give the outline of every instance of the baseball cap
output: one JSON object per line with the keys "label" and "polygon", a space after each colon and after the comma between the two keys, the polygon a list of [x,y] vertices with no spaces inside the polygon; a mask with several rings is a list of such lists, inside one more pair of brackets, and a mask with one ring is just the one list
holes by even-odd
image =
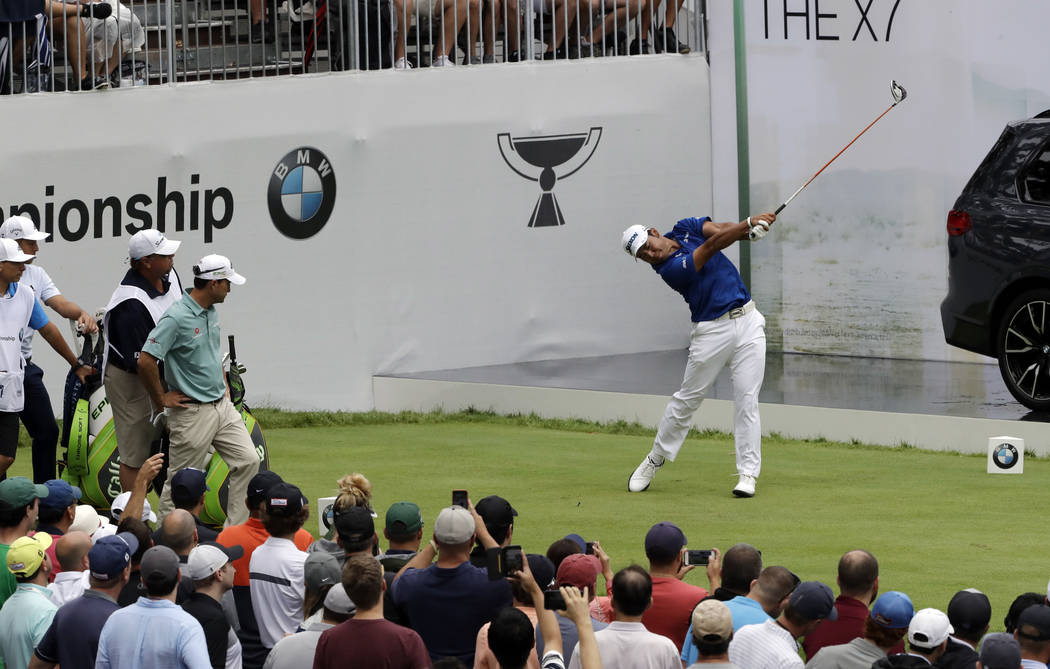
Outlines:
{"label": "baseball cap", "polygon": [[117,534],[103,537],[94,543],[88,554],[90,575],[99,580],[108,580],[116,577],[130,564],[132,555],[137,551],[139,545],[135,535],[129,532],[122,532]]}
{"label": "baseball cap", "polygon": [[1025,609],[1018,618],[1016,631],[1017,635],[1033,641],[1039,641],[1050,640],[1050,607],[1043,605],[1034,605]]}
{"label": "baseball cap", "polygon": [[266,470],[262,470],[253,476],[249,483],[246,496],[247,502],[253,509],[266,499],[266,494],[270,488],[278,483],[282,483],[283,479],[279,475],[272,471]]}
{"label": "baseball cap", "polygon": [[135,233],[129,240],[129,255],[132,260],[137,260],[150,255],[157,255],[170,256],[175,254],[181,243],[167,238],[159,231],[152,229],[146,229]]}
{"label": "baseball cap", "polygon": [[579,553],[566,556],[558,567],[556,580],[557,586],[572,585],[582,590],[587,587],[590,593],[594,593],[597,575],[601,572],[601,565],[599,560],[596,556]]}
{"label": "baseball cap", "polygon": [[171,479],[171,494],[173,502],[177,499],[183,501],[198,500],[204,493],[210,489],[206,482],[207,472],[196,468],[188,467],[177,471]]}
{"label": "baseball cap", "polygon": [[26,536],[20,537],[11,544],[6,557],[7,568],[16,576],[27,577],[36,573],[44,561],[46,549],[51,546],[53,539],[47,532],[39,532],[31,537]]}
{"label": "baseball cap", "polygon": [[645,551],[648,558],[658,560],[670,560],[680,553],[682,548],[687,544],[687,538],[679,527],[673,523],[664,521],[656,524],[647,532],[645,539]]}
{"label": "baseball cap", "polygon": [[360,506],[354,506],[334,513],[334,526],[341,541],[353,544],[368,540],[375,535],[374,521],[368,508]]}
{"label": "baseball cap", "polygon": [[884,628],[893,629],[907,628],[914,613],[913,605],[910,599],[905,593],[897,591],[889,591],[880,595],[871,610],[870,617],[872,621]]}
{"label": "baseball cap", "polygon": [[342,566],[337,558],[333,554],[323,551],[309,552],[304,564],[304,579],[306,590],[317,590],[326,585],[333,585],[341,581]]}
{"label": "baseball cap", "polygon": [[801,582],[790,595],[789,604],[793,610],[808,620],[826,619],[832,621],[837,620],[838,616],[837,611],[834,607],[834,597],[830,587],[821,582],[813,581]]}
{"label": "baseball cap", "polygon": [[1021,653],[1018,641],[1011,634],[1001,633],[992,633],[983,637],[980,647],[979,659],[983,669],[1017,669],[1021,663]]}
{"label": "baseball cap", "polygon": [[950,599],[946,613],[954,629],[961,631],[979,633],[983,633],[989,622],[992,614],[990,602],[987,596],[978,590],[972,588],[959,591]]}
{"label": "baseball cap", "polygon": [[934,648],[940,645],[954,630],[946,614],[936,609],[926,608],[915,613],[908,627],[908,640],[910,644],[922,648]]}
{"label": "baseball cap", "polygon": [[227,279],[232,283],[236,285],[243,285],[246,281],[245,277],[233,270],[232,263],[227,257],[216,254],[211,254],[200,259],[197,264],[193,266],[193,271],[195,278],[210,280],[218,280]]}
{"label": "baseball cap", "polygon": [[733,631],[733,623],[731,613],[727,606],[722,602],[713,598],[701,601],[694,609],[691,618],[694,638],[704,642],[715,643],[723,642],[731,638]]}
{"label": "baseball cap", "polygon": [[0,240],[0,262],[4,261],[13,262],[26,262],[33,259],[35,255],[24,253],[15,240],[5,238]]}
{"label": "baseball cap", "polygon": [[152,584],[159,585],[174,582],[178,577],[180,566],[178,555],[170,548],[162,545],[157,545],[145,550],[140,565],[140,573],[142,582],[147,585]]}
{"label": "baseball cap", "polygon": [[[118,520],[126,508],[131,496],[131,491],[125,491],[116,497],[111,504],[111,515],[114,520]],[[144,522],[157,523],[157,517],[152,508],[148,500],[144,500],[141,520]]]}
{"label": "baseball cap", "polygon": [[342,583],[336,583],[328,592],[323,602],[323,606],[334,613],[345,614],[352,614],[356,612],[356,606],[352,600],[348,596]]}
{"label": "baseball cap", "polygon": [[648,239],[648,227],[636,224],[627,228],[623,233],[621,247],[632,257],[636,259],[638,250],[645,244]]}
{"label": "baseball cap", "polygon": [[291,516],[298,513],[308,504],[308,500],[303,496],[299,488],[283,481],[270,487],[267,493],[266,510],[270,515]]}
{"label": "baseball cap", "polygon": [[61,479],[54,479],[45,482],[43,485],[47,487],[49,495],[41,500],[39,505],[54,509],[65,509],[77,501],[82,497],[82,492],[80,488],[72,485],[66,481]]}
{"label": "baseball cap", "polygon": [[482,518],[487,526],[498,527],[507,527],[513,523],[513,518],[518,515],[517,511],[513,508],[507,500],[499,496],[492,495],[479,500],[475,505],[475,510]]}
{"label": "baseball cap", "polygon": [[50,494],[50,490],[43,484],[35,484],[26,477],[10,477],[0,483],[0,502],[12,507],[26,506],[32,503],[33,499],[44,499]]}
{"label": "baseball cap", "polygon": [[0,238],[13,239],[11,240],[26,239],[36,241],[41,241],[46,239],[52,235],[45,233],[38,230],[34,222],[28,217],[19,215],[8,218],[0,227]]}
{"label": "baseball cap", "polygon": [[536,554],[526,554],[526,558],[535,581],[541,589],[547,589],[555,580],[555,568],[553,562],[544,555]]}
{"label": "baseball cap", "polygon": [[228,563],[241,558],[244,554],[243,548],[238,545],[227,547],[215,542],[201,542],[191,550],[185,568],[187,577],[194,581],[203,580],[211,576]]}
{"label": "baseball cap", "polygon": [[586,552],[586,541],[580,534],[576,533],[571,533],[562,538],[573,541],[579,548],[581,553]]}
{"label": "baseball cap", "polygon": [[69,531],[82,531],[90,535],[94,535],[102,526],[103,520],[92,506],[85,504],[81,504],[76,507],[75,515],[73,522],[70,526]]}
{"label": "baseball cap", "polygon": [[424,526],[419,506],[411,502],[400,501],[393,504],[388,510],[385,517],[385,529],[396,535],[403,535],[417,532]]}
{"label": "baseball cap", "polygon": [[460,506],[451,506],[440,510],[434,525],[434,535],[436,540],[441,543],[450,545],[463,544],[472,538],[476,530],[474,518],[468,510]]}

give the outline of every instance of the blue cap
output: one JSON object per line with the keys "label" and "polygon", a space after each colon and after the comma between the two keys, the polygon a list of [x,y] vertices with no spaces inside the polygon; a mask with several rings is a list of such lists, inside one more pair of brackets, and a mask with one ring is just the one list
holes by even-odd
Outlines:
{"label": "blue cap", "polygon": [[586,552],[586,542],[582,536],[576,533],[572,533],[565,536],[564,538],[572,541],[578,546],[581,552]]}
{"label": "blue cap", "polygon": [[79,500],[82,496],[82,492],[80,488],[72,485],[66,481],[61,479],[48,480],[44,485],[48,490],[48,495],[40,500],[40,505],[55,509],[65,509]]}
{"label": "blue cap", "polygon": [[188,467],[175,473],[171,481],[171,489],[172,500],[178,504],[177,500],[185,502],[196,502],[206,491],[210,490],[206,482],[207,473],[202,470]]}
{"label": "blue cap", "polygon": [[833,621],[838,618],[837,611],[834,606],[835,599],[830,587],[823,583],[815,581],[801,582],[790,595],[789,606],[804,618],[811,621],[823,619]]}
{"label": "blue cap", "polygon": [[910,599],[905,593],[897,591],[888,591],[880,596],[872,607],[870,614],[872,621],[884,628],[893,629],[907,629],[914,614],[914,608]]}
{"label": "blue cap", "polygon": [[89,567],[91,576],[99,580],[107,580],[117,577],[130,563],[132,554],[138,550],[138,542],[134,534],[127,532],[122,532],[117,534],[101,537],[94,544],[88,553]]}
{"label": "blue cap", "polygon": [[645,551],[648,558],[663,561],[670,560],[680,553],[682,548],[687,544],[687,538],[679,527],[673,523],[664,521],[656,524],[649,530],[645,538]]}

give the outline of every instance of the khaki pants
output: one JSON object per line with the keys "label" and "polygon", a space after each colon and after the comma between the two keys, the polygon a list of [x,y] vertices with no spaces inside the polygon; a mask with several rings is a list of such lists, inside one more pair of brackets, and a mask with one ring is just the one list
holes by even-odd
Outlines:
{"label": "khaki pants", "polygon": [[105,370],[104,386],[112,411],[120,463],[138,469],[150,455],[151,444],[159,435],[150,420],[152,407],[150,398],[148,393],[136,374],[131,374],[111,364]]}
{"label": "khaki pants", "polygon": [[206,466],[205,458],[210,446],[220,455],[229,467],[228,516],[227,525],[241,524],[248,520],[248,510],[244,502],[249,482],[258,471],[260,459],[240,414],[227,397],[213,403],[191,404],[184,408],[168,408],[168,426],[170,441],[167,480],[161,500],[158,515],[162,518],[175,509],[170,496],[171,480],[175,473],[187,467],[202,468]]}

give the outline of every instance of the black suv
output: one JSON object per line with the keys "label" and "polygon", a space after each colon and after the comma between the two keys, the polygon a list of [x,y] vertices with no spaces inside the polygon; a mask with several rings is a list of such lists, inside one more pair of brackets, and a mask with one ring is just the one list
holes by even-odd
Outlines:
{"label": "black suv", "polygon": [[940,308],[945,340],[953,346],[997,358],[1006,386],[1019,402],[1036,411],[1050,411],[1050,109],[1033,118],[1009,124],[967,184],[947,217],[949,264],[948,294]]}

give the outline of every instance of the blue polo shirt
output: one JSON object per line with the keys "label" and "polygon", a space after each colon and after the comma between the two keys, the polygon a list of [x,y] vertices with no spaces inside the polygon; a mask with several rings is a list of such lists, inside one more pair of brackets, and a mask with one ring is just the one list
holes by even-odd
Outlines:
{"label": "blue polo shirt", "polygon": [[745,305],[751,298],[736,267],[721,251],[714,254],[697,273],[693,259],[693,251],[706,241],[702,231],[703,223],[711,219],[704,217],[681,219],[665,237],[678,242],[682,247],[666,260],[652,267],[670,287],[681,294],[690,307],[691,319],[694,323],[713,320],[733,309]]}
{"label": "blue polo shirt", "polygon": [[188,289],[179,301],[172,305],[164,314],[147,338],[142,351],[164,362],[164,377],[170,389],[177,390],[200,402],[209,402],[221,399],[226,392],[221,360],[220,331],[217,312],[214,306],[205,309],[193,299]]}
{"label": "blue polo shirt", "polygon": [[154,600],[141,596],[136,603],[112,613],[103,627],[99,642],[95,669],[165,669],[206,668],[211,666],[203,630],[199,622],[168,599]]}
{"label": "blue polo shirt", "polygon": [[58,664],[64,669],[94,669],[101,631],[108,617],[120,608],[116,601],[104,594],[94,590],[86,590],[81,597],[75,598],[59,608],[49,628],[35,650],[35,655],[45,662]]}
{"label": "blue polo shirt", "polygon": [[[762,608],[760,603],[747,597],[737,595],[733,599],[723,602],[731,612],[734,633],[745,625],[760,624],[771,618]],[[692,636],[692,625],[690,624],[683,647],[681,657],[684,662],[691,665],[698,661],[699,653]]]}

